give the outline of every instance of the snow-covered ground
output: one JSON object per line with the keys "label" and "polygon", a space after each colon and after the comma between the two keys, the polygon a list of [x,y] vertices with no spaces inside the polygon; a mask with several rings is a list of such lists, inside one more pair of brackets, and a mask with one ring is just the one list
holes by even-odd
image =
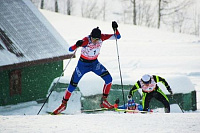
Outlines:
{"label": "snow-covered ground", "polygon": [[[159,109],[152,114],[132,114],[126,113],[108,112],[97,114],[85,114],[77,113],[74,115],[61,115],[57,116],[45,115],[46,104],[40,115],[36,115],[42,105],[35,102],[31,102],[15,105],[0,107],[0,133],[10,133],[15,132],[19,133],[24,132],[95,132],[165,132],[181,132],[185,133],[192,132],[200,132],[199,122],[200,124],[200,96],[199,98],[200,90],[200,39],[196,37],[182,34],[175,34],[170,32],[157,30],[158,29],[149,29],[145,27],[140,27],[129,25],[119,24],[119,28],[122,38],[118,42],[119,51],[122,74],[124,84],[134,84],[144,73],[160,75],[168,80],[174,92],[180,92],[184,93],[188,91],[187,89],[195,89],[197,93],[198,110],[193,112],[192,111],[181,113],[177,105],[171,105],[172,113],[168,114],[164,114],[162,109]],[[71,46],[79,39],[81,39],[90,33],[93,28],[99,26],[103,33],[112,33],[111,22],[105,22],[63,15],[42,10],[41,11],[44,15]],[[116,41],[104,41],[99,58],[99,60],[110,72],[113,78],[113,83],[120,84],[120,80],[118,67],[116,47]],[[99,92],[103,88],[95,85],[104,83],[101,79],[92,73],[88,73],[81,80],[79,86],[84,94]],[[73,71],[77,63],[80,52],[79,48],[76,54],[77,58],[73,59],[70,63],[65,72],[64,82],[69,82]],[[56,102],[60,104],[62,97],[61,95]],[[175,80],[178,84],[177,86],[173,85]],[[84,88],[90,82],[90,87]],[[66,59],[64,66],[68,61]],[[187,83],[180,81],[188,81]]]}
{"label": "snow-covered ground", "polygon": [[3,133],[7,132],[10,133],[16,132],[14,133],[44,133],[48,132],[52,133],[56,132],[63,133],[110,133],[120,133],[124,132],[131,133],[137,132],[144,133],[148,132],[165,133],[178,133],[176,132],[185,133],[198,133],[200,129],[199,122],[200,124],[200,115],[198,114],[146,114],[148,115],[140,114],[116,114],[113,113],[109,114],[89,114],[85,115],[53,116],[42,115],[38,116],[0,116],[0,132]]}

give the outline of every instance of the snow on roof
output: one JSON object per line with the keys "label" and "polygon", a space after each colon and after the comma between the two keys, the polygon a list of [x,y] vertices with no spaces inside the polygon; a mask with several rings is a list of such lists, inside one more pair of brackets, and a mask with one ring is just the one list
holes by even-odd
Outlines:
{"label": "snow on roof", "polygon": [[69,45],[67,43],[53,27],[38,10],[30,1],[24,0],[19,0],[15,1],[11,0],[2,0],[0,6],[0,66],[4,66],[26,62],[41,60],[47,59],[51,59],[55,57],[60,58],[58,57],[69,58],[69,53],[68,49]]}

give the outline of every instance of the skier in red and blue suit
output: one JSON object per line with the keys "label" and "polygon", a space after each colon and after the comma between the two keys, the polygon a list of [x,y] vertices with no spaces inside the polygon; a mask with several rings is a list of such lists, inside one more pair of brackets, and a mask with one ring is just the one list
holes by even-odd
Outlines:
{"label": "skier in red and blue suit", "polygon": [[108,40],[113,40],[122,38],[118,30],[118,26],[117,22],[113,21],[112,23],[112,27],[115,32],[114,34],[101,34],[101,29],[100,31],[99,27],[93,29],[90,35],[86,37],[85,36],[82,40],[78,40],[74,45],[69,48],[69,51],[73,51],[77,49],[78,47],[82,47],[81,51],[81,55],[79,59],[78,63],[72,76],[71,79],[70,83],[67,90],[66,91],[61,104],[53,113],[55,115],[60,113],[66,109],[67,103],[70,97],[72,92],[74,91],[83,75],[91,71],[102,78],[105,82],[103,89],[103,94],[101,100],[100,107],[105,108],[114,108],[114,106],[110,104],[107,100],[108,95],[111,88],[112,82],[112,78],[110,74],[106,68],[99,62],[97,58],[98,58],[103,41]]}

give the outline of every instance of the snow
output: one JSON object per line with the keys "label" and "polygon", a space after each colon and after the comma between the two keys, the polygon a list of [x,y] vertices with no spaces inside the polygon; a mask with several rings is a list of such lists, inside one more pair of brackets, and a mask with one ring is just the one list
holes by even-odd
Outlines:
{"label": "snow", "polygon": [[[42,105],[35,102],[31,102],[15,105],[11,105],[0,107],[0,132],[5,133],[17,132],[15,133],[28,132],[81,132],[85,133],[96,132],[158,132],[166,133],[173,132],[181,132],[186,133],[190,132],[195,133],[199,132],[200,128],[199,124],[200,122],[200,105],[199,107],[200,100],[199,96],[200,88],[200,41],[198,37],[181,34],[177,34],[165,31],[143,27],[139,27],[130,25],[119,24],[119,30],[122,36],[117,42],[119,48],[120,62],[122,71],[123,83],[132,85],[145,73],[159,75],[165,78],[169,83],[174,93],[187,93],[193,90],[197,90],[197,111],[190,111],[182,113],[178,105],[176,104],[170,105],[172,114],[164,114],[162,109],[156,109],[153,114],[137,114],[110,112],[104,112],[97,114],[86,114],[80,113],[80,93],[76,92],[73,93],[67,109],[69,115],[57,115],[59,116],[46,115],[45,111],[49,108],[54,109],[59,105],[64,94],[64,92],[61,93],[53,92],[50,98],[50,102],[55,104],[49,106],[45,105],[45,106],[38,116],[37,114]],[[103,33],[112,33],[111,22],[106,22],[81,18],[77,17],[67,16],[42,10],[41,11],[44,15],[67,42],[72,45],[78,40],[89,34],[93,28],[99,26]],[[114,84],[120,84],[120,79],[118,67],[116,47],[116,41],[105,41],[102,46],[101,53],[98,60],[108,69],[112,76]],[[100,94],[102,92],[103,80],[94,74],[92,73],[88,73],[80,80],[79,85],[82,95]],[[71,61],[65,72],[65,76],[60,79],[60,82],[65,83],[69,83],[71,76],[76,65],[80,54],[80,49],[78,49],[76,55],[77,58],[71,60]],[[160,85],[162,90],[166,93],[168,93],[165,88]],[[66,65],[69,60],[66,60],[64,66]],[[57,82],[56,78],[53,82]]]}
{"label": "snow", "polygon": [[143,114],[138,114],[134,115],[128,114],[111,114],[94,114],[80,115],[58,116],[49,116],[45,115],[35,116],[28,116],[29,120],[27,120],[27,116],[2,116],[0,120],[5,122],[0,124],[3,129],[3,131],[1,127],[0,130],[2,132],[13,132],[20,131],[25,133],[30,132],[58,132],[65,133],[63,132],[78,133],[78,132],[85,133],[99,133],[106,132],[104,133],[117,132],[115,133],[124,132],[130,133],[135,132],[159,132],[164,133],[175,132],[188,133],[188,132],[192,133],[199,132],[200,128],[199,124],[200,120],[199,121],[200,116],[196,114],[150,114],[145,115]]}

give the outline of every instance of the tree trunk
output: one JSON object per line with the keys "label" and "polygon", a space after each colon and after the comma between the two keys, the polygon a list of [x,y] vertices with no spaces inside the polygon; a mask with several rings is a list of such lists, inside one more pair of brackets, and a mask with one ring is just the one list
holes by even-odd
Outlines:
{"label": "tree trunk", "polygon": [[67,0],[67,15],[71,15],[71,0]]}
{"label": "tree trunk", "polygon": [[131,1],[133,5],[133,24],[136,25],[137,25],[136,19],[137,21],[136,16],[137,16],[136,12],[137,14],[136,9],[136,0],[133,0]]}
{"label": "tree trunk", "polygon": [[41,0],[41,4],[40,8],[43,9],[44,9],[44,0]]}
{"label": "tree trunk", "polygon": [[103,5],[102,9],[103,7],[103,21],[107,20],[106,19],[106,2],[105,1],[107,0],[104,0]]}
{"label": "tree trunk", "polygon": [[161,16],[161,0],[159,0],[158,9],[158,23],[157,27],[159,30],[160,26]]}
{"label": "tree trunk", "polygon": [[55,12],[58,12],[58,4],[57,0],[55,2]]}

